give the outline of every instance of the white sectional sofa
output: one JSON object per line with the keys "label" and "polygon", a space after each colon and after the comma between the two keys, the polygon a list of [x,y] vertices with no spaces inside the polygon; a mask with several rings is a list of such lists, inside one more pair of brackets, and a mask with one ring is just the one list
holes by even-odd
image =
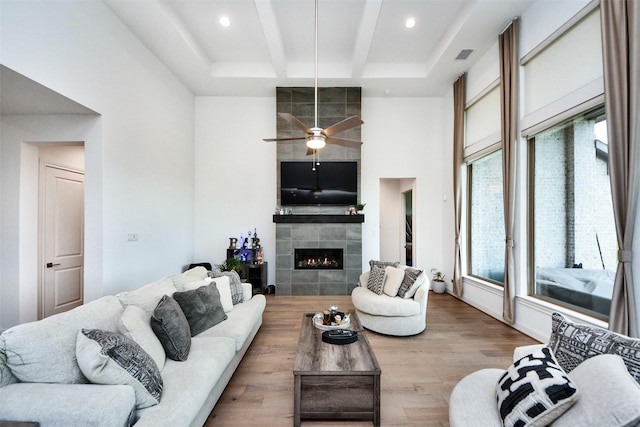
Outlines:
{"label": "white sectional sofa", "polygon": [[[227,319],[190,338],[189,354],[184,361],[170,360],[158,347],[149,325],[131,323],[124,313],[146,313],[149,320],[160,300],[179,291],[192,290],[208,284],[207,271],[200,267],[179,275],[164,278],[138,289],[113,296],[106,296],[69,311],[39,321],[18,325],[0,334],[0,421],[37,421],[42,426],[98,425],[103,426],[196,426],[203,425],[225,388],[261,326],[266,302],[264,295],[251,296],[251,284],[242,283],[242,292],[236,303],[223,309]],[[85,355],[78,350],[82,330],[100,330],[121,333],[124,323],[128,329],[124,332],[144,349],[143,359],[152,358],[159,371],[162,382],[159,404],[140,405],[138,383],[124,385],[107,383],[98,385],[89,383],[79,365],[78,357],[84,361]],[[228,294],[220,291],[221,300]]]}

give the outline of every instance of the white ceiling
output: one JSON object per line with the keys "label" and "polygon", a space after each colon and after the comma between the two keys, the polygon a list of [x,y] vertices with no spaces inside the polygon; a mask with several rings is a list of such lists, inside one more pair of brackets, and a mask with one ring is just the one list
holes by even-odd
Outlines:
{"label": "white ceiling", "polygon": [[[442,96],[450,89],[455,78],[468,69],[497,41],[498,35],[514,17],[526,10],[535,0],[319,0],[318,27],[318,66],[319,86],[361,86],[364,96]],[[314,0],[105,0],[108,6],[173,73],[196,95],[231,96],[274,96],[276,86],[313,86],[314,66]],[[475,50],[466,61],[454,59],[463,48]],[[406,29],[403,24],[408,17],[413,17],[417,23],[413,29]],[[219,19],[224,15],[231,19],[231,27],[220,26]]]}

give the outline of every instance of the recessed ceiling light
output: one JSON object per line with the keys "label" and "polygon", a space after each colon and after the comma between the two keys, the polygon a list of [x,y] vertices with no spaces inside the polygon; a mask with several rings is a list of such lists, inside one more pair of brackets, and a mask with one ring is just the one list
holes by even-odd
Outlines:
{"label": "recessed ceiling light", "polygon": [[229,27],[231,24],[230,19],[226,16],[222,16],[219,21],[222,26],[225,27]]}
{"label": "recessed ceiling light", "polygon": [[405,27],[409,29],[413,28],[415,26],[416,22],[414,18],[413,17],[409,17],[405,22]]}

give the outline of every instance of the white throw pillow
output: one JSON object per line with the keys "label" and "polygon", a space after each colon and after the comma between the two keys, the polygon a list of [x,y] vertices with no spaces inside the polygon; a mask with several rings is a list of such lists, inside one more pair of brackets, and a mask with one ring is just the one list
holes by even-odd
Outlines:
{"label": "white throw pillow", "polygon": [[404,278],[405,273],[403,269],[390,266],[385,267],[385,275],[383,291],[386,295],[393,297],[396,296]]}
{"label": "white throw pillow", "polygon": [[136,342],[145,352],[149,354],[156,364],[159,370],[163,369],[165,363],[166,355],[161,343],[153,331],[150,322],[151,315],[139,307],[131,305],[126,307],[123,312],[118,326],[117,331]]}
{"label": "white throw pillow", "polygon": [[230,280],[230,276],[220,276],[222,277],[215,278],[214,281],[216,284],[220,295],[220,299],[225,313],[232,311],[234,307]]}
{"label": "white throw pillow", "polygon": [[164,278],[148,284],[138,289],[131,291],[122,292],[116,295],[122,305],[135,305],[143,309],[148,313],[152,313],[163,295],[171,296],[176,290],[171,279],[169,278]]}
{"label": "white throw pillow", "polygon": [[611,354],[603,354],[588,359],[581,363],[572,371],[568,375],[580,390],[580,396],[576,403],[563,415],[553,423],[554,427],[592,426],[628,426],[637,425],[640,421],[640,386],[627,371],[623,359],[619,356]]}

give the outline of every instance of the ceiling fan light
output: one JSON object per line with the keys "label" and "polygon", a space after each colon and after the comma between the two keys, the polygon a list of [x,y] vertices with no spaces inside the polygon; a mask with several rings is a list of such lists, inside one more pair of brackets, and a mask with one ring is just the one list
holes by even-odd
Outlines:
{"label": "ceiling fan light", "polygon": [[319,135],[312,135],[307,138],[307,140],[306,144],[308,148],[315,149],[320,149],[326,146],[325,138],[323,136]]}

